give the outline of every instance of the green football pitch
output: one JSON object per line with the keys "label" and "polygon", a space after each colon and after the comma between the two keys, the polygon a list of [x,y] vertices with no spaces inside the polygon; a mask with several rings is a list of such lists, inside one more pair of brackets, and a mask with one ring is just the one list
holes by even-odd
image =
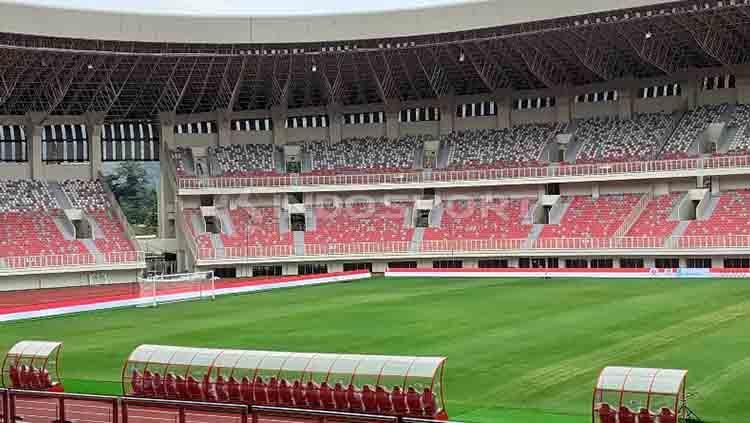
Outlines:
{"label": "green football pitch", "polygon": [[737,279],[728,280],[460,279],[377,278],[345,284],[292,289],[223,298],[217,300],[164,305],[157,308],[123,309],[0,325],[0,351],[22,339],[63,340],[62,371],[67,391],[118,394],[121,366],[132,348],[143,343],[207,347],[293,351],[448,356],[446,387],[450,417],[470,422],[493,423],[581,423],[589,421],[592,389],[600,368],[609,365],[689,369],[690,406],[706,421],[741,423],[750,421],[750,281]]}

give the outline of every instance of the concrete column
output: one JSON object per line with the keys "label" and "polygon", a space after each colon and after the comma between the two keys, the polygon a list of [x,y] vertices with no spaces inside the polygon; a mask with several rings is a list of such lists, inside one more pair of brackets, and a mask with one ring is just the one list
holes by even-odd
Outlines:
{"label": "concrete column", "polygon": [[496,125],[498,129],[503,129],[511,127],[512,93],[508,90],[495,92],[495,99],[497,111],[497,123]]}
{"label": "concrete column", "polygon": [[569,96],[561,96],[556,98],[556,104],[555,108],[556,116],[556,121],[560,123],[569,123],[572,118],[572,102],[573,98]]}
{"label": "concrete column", "polygon": [[686,102],[688,110],[695,110],[698,106],[698,97],[700,90],[700,81],[691,79],[687,81],[681,81],[680,83],[683,88],[682,92]]}
{"label": "concrete column", "polygon": [[750,75],[738,75],[736,78],[737,102],[741,104],[745,104],[750,103]]}
{"label": "concrete column", "polygon": [[87,115],[86,118],[86,130],[88,135],[89,153],[89,159],[92,179],[96,179],[102,170],[102,149],[101,142],[102,132],[103,116]]}
{"label": "concrete column", "polygon": [[42,131],[43,115],[39,113],[28,113],[26,116],[25,134],[27,139],[28,147],[29,161],[31,165],[30,171],[32,179],[39,180],[44,180],[46,176],[42,159]]}
{"label": "concrete column", "polygon": [[274,145],[281,146],[285,145],[287,142],[287,133],[286,122],[288,115],[288,111],[286,107],[278,106],[274,106],[271,110],[273,125],[273,141]]}
{"label": "concrete column", "polygon": [[221,109],[216,111],[217,133],[218,134],[217,143],[219,145],[228,145],[232,144],[231,133],[231,118],[225,110]]}
{"label": "concrete column", "polygon": [[447,96],[440,99],[440,119],[439,131],[440,135],[445,135],[454,131],[455,125],[456,103],[455,96]]}
{"label": "concrete column", "polygon": [[327,112],[329,123],[328,129],[329,131],[329,142],[339,142],[342,138],[343,116],[340,105],[336,104],[332,104],[327,107]]}
{"label": "concrete column", "polygon": [[[173,173],[167,168],[171,162],[168,158],[170,154],[170,150],[175,147],[174,126],[174,114],[164,113],[159,116],[160,124],[160,149],[159,154],[161,158],[160,163],[160,174],[158,200],[158,233],[160,238],[168,238],[168,216],[169,204],[177,204],[176,197],[177,188],[169,175]],[[175,227],[178,238],[182,231],[180,227]],[[178,244],[178,249],[184,248],[184,244]],[[181,270],[183,268],[178,262],[178,266]],[[182,254],[178,254],[179,259]],[[178,211],[175,206],[175,211],[180,212]]]}
{"label": "concrete column", "polygon": [[622,119],[630,119],[633,114],[634,105],[634,101],[637,97],[637,88],[628,88],[626,89],[618,90],[618,95],[617,106],[618,116]]}
{"label": "concrete column", "polygon": [[283,267],[282,271],[283,275],[288,276],[293,276],[298,275],[299,269],[297,264],[295,263],[286,263],[282,265]]}
{"label": "concrete column", "polygon": [[400,101],[396,100],[392,100],[387,103],[385,108],[386,128],[386,137],[393,139],[400,137],[400,126],[399,117],[401,109]]}

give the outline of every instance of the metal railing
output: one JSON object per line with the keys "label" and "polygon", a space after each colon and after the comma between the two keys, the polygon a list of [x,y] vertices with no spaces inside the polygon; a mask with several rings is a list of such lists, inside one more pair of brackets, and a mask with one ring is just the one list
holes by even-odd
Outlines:
{"label": "metal railing", "polygon": [[178,189],[220,189],[288,187],[332,185],[369,185],[392,184],[403,185],[421,183],[492,181],[498,182],[525,179],[535,180],[549,178],[624,175],[633,175],[674,171],[687,171],[705,169],[750,168],[750,156],[722,156],[718,157],[686,158],[628,162],[581,164],[570,165],[566,164],[530,167],[516,167],[485,169],[453,170],[443,170],[435,169],[427,171],[325,175],[289,175],[242,177],[227,176],[213,177],[176,176]]}
{"label": "metal railing", "polygon": [[145,264],[145,253],[142,251],[130,251],[126,252],[113,252],[93,254],[89,253],[81,254],[61,254],[16,256],[4,257],[0,258],[0,271],[7,270],[32,269],[57,268],[64,267],[81,267],[111,265],[120,265],[131,264],[138,265]]}
{"label": "metal railing", "polygon": [[201,248],[197,250],[199,260],[223,260],[243,258],[335,257],[340,256],[362,256],[434,254],[453,255],[468,253],[523,251],[535,250],[544,251],[609,250],[677,250],[731,248],[750,248],[750,235],[722,235],[718,236],[637,237],[587,238],[543,238],[530,242],[524,239],[424,240],[418,251],[410,250],[411,241],[394,241],[329,244],[306,244],[303,254],[296,254],[292,245],[282,245],[230,247],[224,247],[222,256],[213,248]]}

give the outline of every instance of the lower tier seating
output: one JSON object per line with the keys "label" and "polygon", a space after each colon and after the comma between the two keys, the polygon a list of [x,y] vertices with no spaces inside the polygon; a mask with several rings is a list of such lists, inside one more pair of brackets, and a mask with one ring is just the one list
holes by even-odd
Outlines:
{"label": "lower tier seating", "polygon": [[715,209],[709,218],[704,220],[697,220],[690,222],[683,236],[746,236],[750,235],[750,190],[739,190],[733,191],[722,192]]}
{"label": "lower tier seating", "polygon": [[681,193],[671,193],[671,194],[659,196],[650,200],[636,221],[625,236],[632,237],[650,237],[663,239],[671,235],[679,223],[678,219],[672,220],[669,219],[674,208],[683,194]]}
{"label": "lower tier seating", "polygon": [[258,208],[237,208],[229,211],[233,232],[230,234],[222,231],[221,238],[225,247],[241,247],[262,245],[263,246],[292,245],[292,232],[280,233],[279,214],[280,210],[269,207],[260,207]]}
{"label": "lower tier seating", "polygon": [[536,199],[499,199],[491,201],[486,201],[478,200],[466,200],[446,201],[443,205],[444,212],[439,227],[425,228],[424,241],[479,239],[526,239],[534,225],[522,222],[536,203]]}
{"label": "lower tier seating", "polygon": [[411,241],[415,229],[405,225],[406,215],[413,206],[411,202],[394,204],[372,203],[355,204],[342,207],[321,207],[315,208],[316,228],[305,232],[305,244],[329,244],[392,241]]}
{"label": "lower tier seating", "polygon": [[640,196],[632,194],[623,194],[621,195],[604,195],[595,199],[588,196],[577,196],[573,198],[559,224],[546,225],[540,234],[540,239],[569,238],[611,238],[622,224],[639,200]]}

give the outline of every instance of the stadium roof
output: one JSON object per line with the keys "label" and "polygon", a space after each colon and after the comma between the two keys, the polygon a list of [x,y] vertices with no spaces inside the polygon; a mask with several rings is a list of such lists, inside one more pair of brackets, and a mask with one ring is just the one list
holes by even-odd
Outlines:
{"label": "stadium roof", "polygon": [[[404,102],[461,95],[580,86],[604,82],[668,76],[722,66],[732,73],[748,61],[750,7],[744,0],[686,1],[653,4],[645,1],[602,1],[595,4],[617,11],[590,10],[591,1],[567,0],[564,8],[580,15],[563,17],[544,0],[526,0],[523,8],[499,1],[421,10],[361,15],[273,18],[212,18],[117,15],[0,4],[0,114],[19,115],[35,111],[43,115],[74,115],[89,112],[104,114],[108,120],[153,119],[159,112],[196,113],[223,110],[243,111],[260,109]],[[227,35],[244,26],[245,37],[207,42],[154,42],[153,39],[178,39],[191,31],[199,41],[216,26],[225,26]],[[281,28],[310,42],[295,42],[268,34]],[[337,38],[337,34],[365,35],[361,38]],[[166,28],[164,33],[150,32],[162,23]],[[361,29],[352,28],[359,19]],[[639,6],[621,9],[623,4]]]}

